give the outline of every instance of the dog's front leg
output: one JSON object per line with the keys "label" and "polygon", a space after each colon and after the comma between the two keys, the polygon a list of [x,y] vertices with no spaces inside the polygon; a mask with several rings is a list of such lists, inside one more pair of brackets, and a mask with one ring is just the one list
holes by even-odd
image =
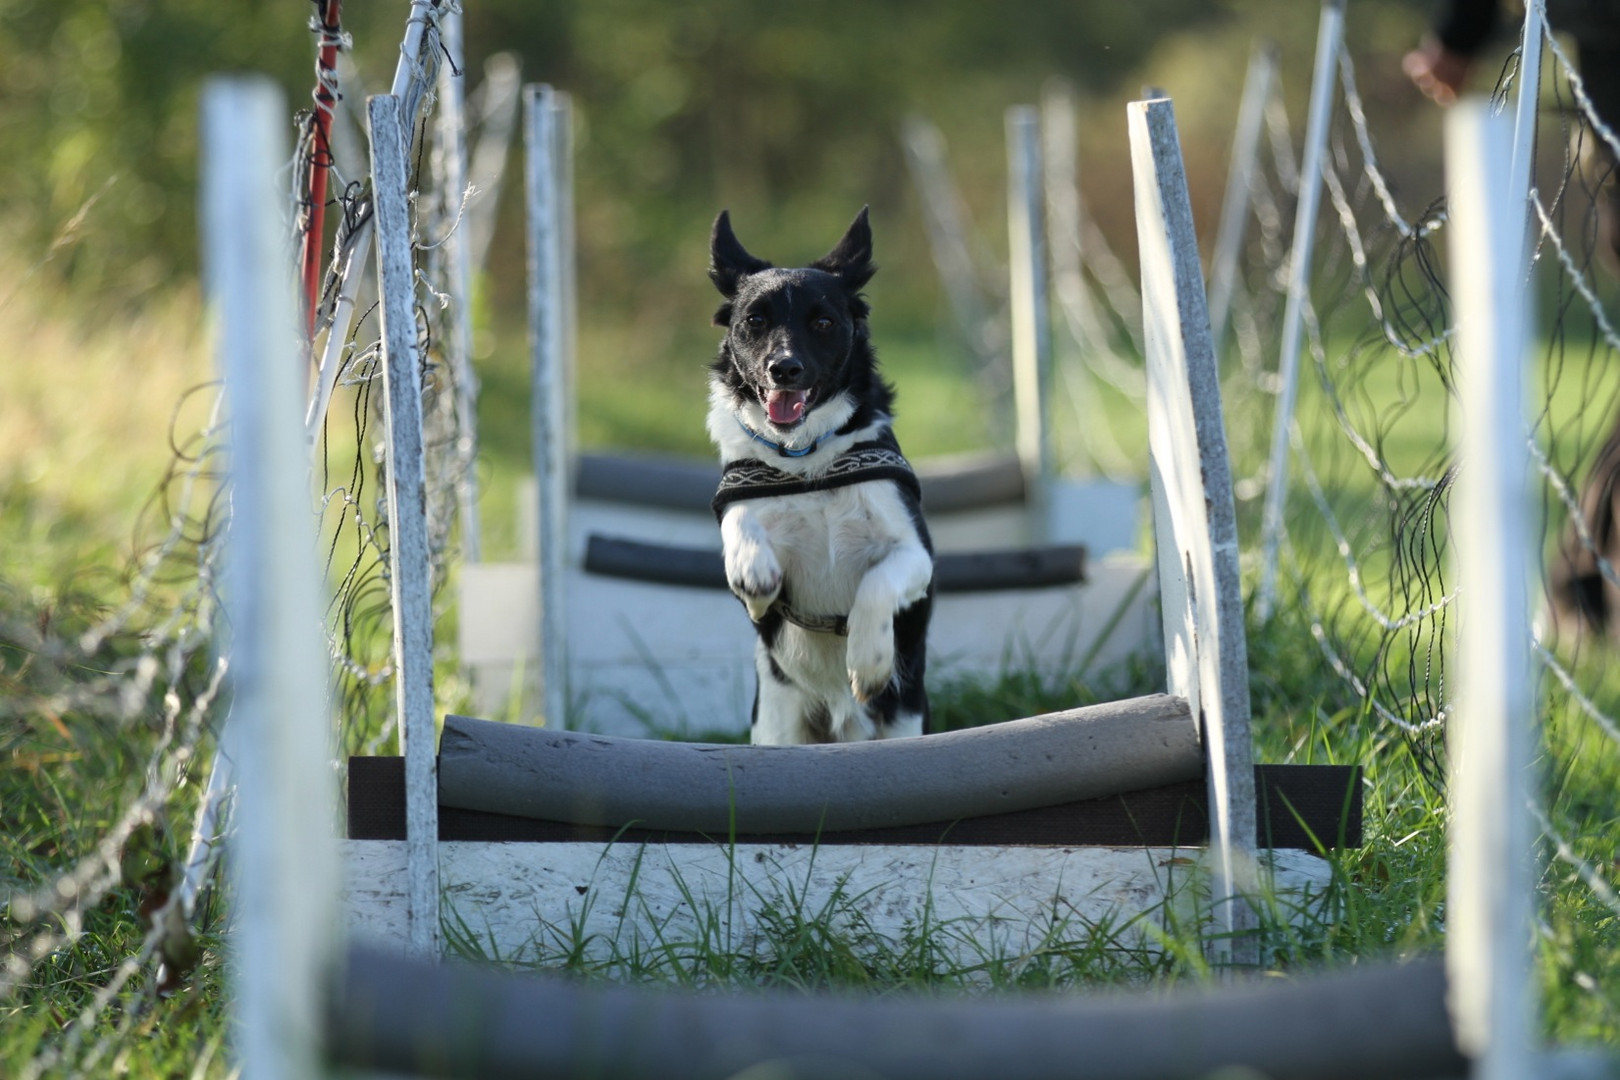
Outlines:
{"label": "dog's front leg", "polygon": [[846,657],[852,692],[858,701],[865,703],[880,694],[893,678],[895,653],[893,620],[896,613],[918,601],[926,594],[933,575],[933,559],[920,544],[905,544],[898,547],[869,569],[861,581],[849,618],[849,634]]}
{"label": "dog's front leg", "polygon": [[727,578],[730,589],[743,601],[751,619],[757,623],[775,601],[781,590],[782,571],[768,533],[759,519],[746,503],[734,503],[726,510],[721,523],[721,530]]}

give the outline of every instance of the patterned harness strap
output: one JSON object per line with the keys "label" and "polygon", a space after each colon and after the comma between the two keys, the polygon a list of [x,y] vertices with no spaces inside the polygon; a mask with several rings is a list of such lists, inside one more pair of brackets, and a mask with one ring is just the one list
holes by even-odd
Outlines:
{"label": "patterned harness strap", "polygon": [[[885,432],[880,438],[854,445],[834,460],[825,471],[809,478],[794,475],[757,459],[733,461],[724,465],[719,487],[710,504],[718,521],[732,503],[746,500],[823,491],[878,480],[894,481],[921,499],[920,485],[911,467],[901,453],[892,433]],[[808,631],[848,636],[847,615],[824,615],[799,612],[780,599],[773,606],[786,621]]]}
{"label": "patterned harness strap", "polygon": [[891,433],[883,437],[854,445],[833,460],[826,470],[812,477],[798,476],[756,459],[738,460],[724,464],[719,487],[710,505],[718,521],[730,505],[739,501],[785,495],[795,495],[828,490],[876,480],[895,481],[920,499],[920,486],[912,468],[900,452]]}

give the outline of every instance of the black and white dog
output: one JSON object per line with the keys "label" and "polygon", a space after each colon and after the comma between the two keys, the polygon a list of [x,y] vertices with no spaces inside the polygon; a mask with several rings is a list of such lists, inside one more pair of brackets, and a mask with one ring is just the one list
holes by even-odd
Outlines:
{"label": "black and white dog", "polygon": [[863,209],[831,253],[802,269],[779,269],[749,254],[734,236],[726,211],[717,217],[712,230],[710,277],[725,299],[713,318],[726,332],[711,370],[708,433],[719,449],[724,472],[713,506],[720,523],[728,582],[755,624],[757,678],[751,740],[757,744],[800,744],[920,735],[927,729],[929,713],[924,685],[926,636],[933,595],[933,548],[921,512],[919,486],[891,431],[893,390],[878,373],[861,289],[874,274],[867,209]]}

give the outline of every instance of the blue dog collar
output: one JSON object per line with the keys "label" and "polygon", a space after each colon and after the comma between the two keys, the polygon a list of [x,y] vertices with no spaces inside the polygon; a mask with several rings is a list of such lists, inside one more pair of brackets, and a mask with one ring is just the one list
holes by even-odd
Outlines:
{"label": "blue dog collar", "polygon": [[739,426],[754,440],[773,449],[781,456],[789,458],[800,458],[810,455],[818,448],[823,438],[818,438],[805,448],[799,449],[791,449],[762,435],[751,428],[739,417],[735,417]]}

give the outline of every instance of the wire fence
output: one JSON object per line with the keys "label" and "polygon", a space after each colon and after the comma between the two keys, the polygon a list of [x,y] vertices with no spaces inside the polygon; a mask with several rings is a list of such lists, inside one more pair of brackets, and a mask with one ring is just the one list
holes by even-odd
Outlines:
{"label": "wire fence", "polygon": [[[365,268],[356,248],[372,243],[370,194],[367,178],[337,177],[342,217],[316,327],[322,355],[334,357],[331,400],[310,418],[317,432],[314,470],[320,493],[321,531],[328,580],[337,582],[328,607],[327,624],[344,753],[382,753],[397,746],[397,719],[392,709],[393,633],[385,474],[387,457],[382,420],[382,345],[373,280],[349,280]],[[416,262],[413,304],[421,371],[430,559],[436,617],[446,614],[466,523],[463,494],[472,481],[476,443],[472,427],[474,386],[463,332],[467,290],[451,257],[470,193],[448,162],[465,154],[464,146],[446,146],[445,138],[461,136],[434,123],[442,65],[455,63],[445,50],[441,18],[458,14],[452,4],[417,4],[411,26],[420,28],[420,42],[402,52],[403,96],[413,128],[409,177],[412,194],[411,240]],[[347,291],[361,299],[352,325],[337,317],[338,299]]]}
{"label": "wire fence", "polygon": [[[1457,629],[1469,606],[1449,578],[1453,544],[1449,499],[1456,470],[1448,427],[1455,384],[1452,323],[1441,248],[1447,221],[1444,199],[1403,208],[1379,166],[1350,55],[1340,53],[1338,94],[1321,178],[1328,198],[1320,219],[1305,330],[1304,373],[1289,437],[1291,460],[1280,549],[1281,613],[1305,627],[1345,687],[1343,706],[1407,745],[1432,785],[1443,785],[1446,729],[1456,688],[1451,665]],[[1620,949],[1615,927],[1620,764],[1619,686],[1610,672],[1617,601],[1615,499],[1620,459],[1620,339],[1615,332],[1615,145],[1558,41],[1546,36],[1532,196],[1530,292],[1539,330],[1528,372],[1528,443],[1540,497],[1536,525],[1543,561],[1535,624],[1526,627],[1539,665],[1539,794],[1532,809],[1544,865],[1539,947],[1544,981],[1580,987],[1604,1024],[1620,1018],[1620,990],[1601,975]],[[1240,494],[1254,495],[1267,480],[1260,435],[1271,431],[1279,321],[1287,275],[1285,212],[1297,196],[1299,175],[1281,102],[1273,102],[1269,159],[1256,171],[1252,194],[1253,229],[1236,294],[1226,400],[1235,456],[1253,471],[1239,483]],[[1508,63],[1495,94],[1500,109],[1516,95],[1517,62]]]}
{"label": "wire fence", "polygon": [[[1467,608],[1452,579],[1450,505],[1453,461],[1454,331],[1443,253],[1448,208],[1438,188],[1405,206],[1381,167],[1351,54],[1341,44],[1330,68],[1335,96],[1320,177],[1324,193],[1302,312],[1302,386],[1286,435],[1289,454],[1280,540],[1278,620],[1309,635],[1343,692],[1323,707],[1375,728],[1379,743],[1402,743],[1436,791],[1443,789],[1457,627]],[[1580,987],[1604,1025],[1620,1020],[1620,991],[1600,974],[1620,958],[1616,878],[1620,868],[1620,685],[1609,662],[1620,625],[1620,335],[1620,187],[1615,166],[1620,147],[1559,39],[1544,32],[1531,211],[1529,288],[1538,332],[1527,376],[1531,416],[1526,434],[1540,500],[1536,522],[1543,562],[1535,624],[1526,627],[1539,668],[1540,793],[1532,810],[1545,867],[1540,944],[1544,979]],[[1301,198],[1300,143],[1279,85],[1272,81],[1247,194],[1247,232],[1223,342],[1223,402],[1251,571],[1262,578],[1259,500],[1271,479],[1268,446],[1274,427],[1296,208]],[[1134,472],[1128,447],[1139,434],[1140,369],[1120,360],[1141,351],[1126,313],[1139,308],[1076,194],[1059,191],[1069,205],[1050,244],[1071,261],[1056,259],[1054,315],[1061,330],[1056,398],[1061,460],[1070,471]],[[1492,101],[1507,110],[1518,92],[1518,54],[1503,67]]]}
{"label": "wire fence", "polygon": [[[227,451],[229,428],[217,382],[191,391],[207,408],[199,425],[195,408],[178,408],[171,433],[172,461],[143,518],[144,545],[109,611],[97,590],[64,593],[43,609],[20,595],[0,605],[0,747],[48,780],[48,765],[27,756],[32,726],[54,724],[73,745],[109,749],[76,762],[81,781],[104,784],[95,801],[117,808],[110,821],[79,821],[67,836],[59,823],[78,793],[42,784],[37,801],[0,808],[18,872],[0,883],[0,1003],[23,1007],[53,986],[55,1015],[40,1017],[40,1049],[22,1069],[22,1077],[110,1075],[147,1030],[161,1002],[187,976],[205,945],[217,949],[228,905],[211,883],[233,789],[230,761],[229,626],[221,619],[219,591],[231,522]],[[317,108],[298,117],[303,133],[290,168],[289,250],[301,249],[314,220],[309,203],[312,171],[329,170],[334,233],[313,311],[306,355],[330,374],[314,377],[309,419],[312,482],[331,592],[326,621],[341,751],[387,752],[394,740],[392,626],[381,386],[381,348],[374,283],[365,274],[373,227],[369,174],[346,175],[339,155],[316,132],[315,119],[356,88],[339,83],[329,57],[317,66]],[[411,169],[416,327],[423,385],[430,546],[437,612],[443,615],[462,534],[461,511],[475,456],[462,298],[454,252],[471,188],[447,163],[465,150],[443,142],[463,130],[432,124],[442,64],[455,63],[442,38],[442,23],[460,14],[452,0],[413,2],[395,90],[414,102]],[[324,8],[312,24],[317,48],[350,49],[352,42]],[[226,1037],[221,1022],[194,1068],[202,1076]],[[120,923],[107,907],[134,902],[137,919]]]}
{"label": "wire fence", "polygon": [[[222,482],[222,432],[216,403],[200,431],[172,431],[173,464],[148,507],[143,534],[147,545],[132,569],[123,603],[106,612],[92,595],[58,597],[55,606],[26,618],[0,613],[0,644],[10,661],[0,673],[0,728],[18,766],[43,769],[47,762],[27,762],[28,728],[43,721],[76,733],[84,771],[119,794],[111,820],[73,820],[72,835],[39,839],[40,876],[2,894],[0,1001],[57,980],[83,962],[70,949],[97,921],[100,910],[118,890],[131,889],[143,915],[143,935],[122,945],[60,1020],[60,1036],[29,1064],[25,1077],[62,1069],[90,1076],[127,1037],[143,1013],[129,999],[154,999],[185,966],[194,947],[189,899],[178,887],[178,868],[158,858],[165,832],[187,830],[205,806],[198,784],[229,706],[217,587],[229,520]],[[8,806],[0,815],[9,834],[33,839],[51,800],[45,793],[38,804]],[[193,391],[217,402],[218,386]],[[28,611],[31,604],[4,604],[6,613]],[[93,754],[100,746],[118,746],[111,756]]]}

